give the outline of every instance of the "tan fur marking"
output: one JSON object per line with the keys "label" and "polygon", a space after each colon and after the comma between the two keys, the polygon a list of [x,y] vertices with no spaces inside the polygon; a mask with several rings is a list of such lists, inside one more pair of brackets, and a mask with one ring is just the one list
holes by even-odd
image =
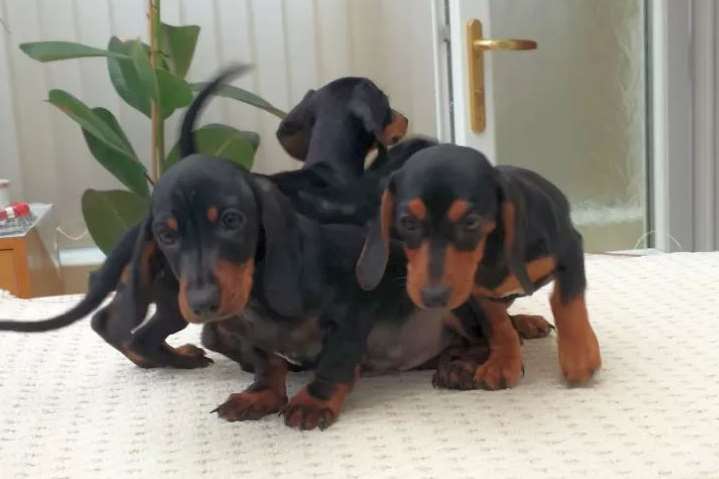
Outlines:
{"label": "tan fur marking", "polygon": [[140,263],[140,278],[142,286],[140,286],[145,288],[150,286],[152,282],[150,263],[152,257],[155,253],[157,249],[157,244],[153,241],[149,242],[146,242],[144,246],[141,254]]}
{"label": "tan fur marking", "polygon": [[189,302],[187,298],[187,289],[188,287],[186,279],[182,278],[179,283],[178,302],[180,311],[184,319],[190,323],[199,323],[201,322],[198,316],[197,316],[189,305]]}
{"label": "tan fur marking", "polygon": [[172,217],[166,220],[165,223],[167,227],[174,231],[178,231],[178,223],[176,219]]}
{"label": "tan fur marking", "polygon": [[300,391],[293,396],[283,411],[285,418],[285,424],[290,427],[298,429],[309,430],[319,427],[320,429],[324,429],[335,422],[340,413],[345,401],[352,389],[354,383],[346,384],[340,383],[335,385],[328,400],[321,399],[310,394],[307,386],[303,387]]}
{"label": "tan fur marking", "polygon": [[208,220],[212,223],[214,223],[217,221],[219,214],[218,208],[213,206],[213,207],[208,208],[207,212],[207,216]]}
{"label": "tan fur marking", "polygon": [[419,248],[413,249],[405,247],[404,249],[407,260],[407,278],[406,287],[408,294],[414,303],[418,306],[423,306],[421,295],[421,290],[426,287],[428,282],[429,262],[429,242],[425,240],[421,244]]}
{"label": "tan fur marking", "polygon": [[215,275],[221,293],[220,296],[219,315],[236,315],[242,312],[248,302],[253,283],[254,263],[254,259],[249,259],[245,263],[239,264],[224,260],[218,260]]}
{"label": "tan fur marking", "polygon": [[417,219],[422,220],[426,219],[427,214],[427,210],[425,204],[421,198],[414,198],[407,203],[407,208]]}
{"label": "tan fur marking", "polygon": [[[475,283],[474,279],[477,268],[484,254],[486,237],[478,242],[476,249],[469,251],[459,251],[452,245],[447,246],[445,253],[443,272],[441,284],[450,288],[452,292],[448,304],[448,308],[456,308],[466,301],[472,292]],[[410,297],[416,305],[422,307],[421,290],[429,285],[429,241],[424,241],[419,248],[413,250],[405,247],[405,253],[408,261],[407,266],[407,290]]]}
{"label": "tan fur marking", "polygon": [[[232,316],[240,314],[244,309],[248,301],[253,284],[254,260],[250,259],[244,263],[237,264],[224,260],[218,260],[214,275],[220,291],[220,302],[217,314],[221,316]],[[192,311],[187,298],[187,280],[183,278],[179,281],[180,286],[178,296],[178,300],[180,311],[184,319],[191,323],[200,323],[204,321]]]}
{"label": "tan fur marking", "polygon": [[453,201],[453,202],[448,209],[446,215],[448,219],[452,222],[456,222],[460,219],[466,214],[469,209],[470,205],[466,200],[459,199]]}
{"label": "tan fur marking", "polygon": [[572,385],[586,383],[601,366],[601,357],[599,345],[595,334],[590,324],[584,296],[580,295],[565,303],[561,300],[559,292],[556,287],[550,299],[558,336],[558,349],[560,366],[563,374],[568,383]]}
{"label": "tan fur marking", "polygon": [[520,339],[509,318],[506,304],[479,299],[479,303],[489,322],[490,328],[489,342],[490,352],[488,360],[475,371],[475,382],[491,390],[515,386],[519,381],[522,375],[522,359]]}
{"label": "tan fur marking", "polygon": [[466,301],[470,295],[475,282],[475,276],[477,268],[483,257],[486,241],[486,237],[479,241],[475,250],[467,251],[462,251],[458,250],[452,245],[448,246],[445,253],[444,272],[442,283],[448,286],[453,290],[449,301],[449,308],[456,308]]}
{"label": "tan fur marking", "polygon": [[217,408],[218,415],[227,421],[250,420],[256,420],[269,414],[279,412],[287,402],[286,389],[286,378],[288,369],[285,361],[273,355],[268,358],[267,369],[260,374],[252,385],[243,392],[231,394],[227,401]]}
{"label": "tan fur marking", "polygon": [[382,138],[377,139],[386,146],[389,146],[395,144],[405,136],[408,128],[408,119],[400,113],[392,109],[392,121],[383,129]]}

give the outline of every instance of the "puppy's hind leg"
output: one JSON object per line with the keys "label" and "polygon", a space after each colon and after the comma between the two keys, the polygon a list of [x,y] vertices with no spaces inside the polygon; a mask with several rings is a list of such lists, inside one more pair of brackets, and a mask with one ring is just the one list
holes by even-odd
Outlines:
{"label": "puppy's hind leg", "polygon": [[165,342],[168,336],[181,330],[187,325],[179,310],[176,297],[176,291],[172,284],[156,284],[153,288],[153,298],[156,302],[157,309],[152,317],[143,322],[144,318],[140,316],[127,316],[128,309],[121,306],[124,301],[130,301],[127,290],[121,287],[111,304],[97,312],[93,317],[91,324],[94,330],[107,342],[118,350],[135,364],[144,368],[169,367],[188,369],[208,366],[213,361],[206,357],[203,350],[192,345],[185,345],[175,349]]}

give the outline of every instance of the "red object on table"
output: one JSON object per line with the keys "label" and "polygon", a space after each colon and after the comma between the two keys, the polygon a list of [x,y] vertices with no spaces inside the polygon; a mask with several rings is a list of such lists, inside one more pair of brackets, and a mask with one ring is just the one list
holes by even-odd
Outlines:
{"label": "red object on table", "polygon": [[3,222],[9,219],[26,216],[30,215],[30,208],[28,203],[15,203],[1,210],[0,211],[0,222]]}

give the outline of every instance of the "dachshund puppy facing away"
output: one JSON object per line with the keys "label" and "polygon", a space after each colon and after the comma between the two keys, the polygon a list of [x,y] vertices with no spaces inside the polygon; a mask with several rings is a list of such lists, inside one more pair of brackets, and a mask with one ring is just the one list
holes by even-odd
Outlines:
{"label": "dachshund puppy facing away", "polygon": [[407,293],[416,305],[425,309],[458,307],[471,298],[486,325],[490,353],[486,363],[469,356],[444,363],[453,371],[439,369],[434,382],[441,386],[456,388],[481,387],[497,389],[516,385],[523,373],[520,340],[506,311],[514,298],[530,294],[547,282],[555,280],[551,303],[558,335],[559,364],[568,384],[586,383],[601,366],[599,344],[589,321],[584,296],[586,284],[581,236],[572,225],[568,201],[555,186],[534,172],[507,166],[493,167],[481,153],[469,148],[445,144],[423,149],[410,158],[392,177],[383,195],[378,217],[371,223],[366,244],[357,265],[357,276],[363,288],[372,290],[381,280],[390,256],[390,236],[399,238],[407,258]]}
{"label": "dachshund puppy facing away", "polygon": [[274,174],[274,179],[283,193],[291,197],[298,191],[309,187],[344,186],[363,174],[365,159],[369,151],[376,146],[382,151],[387,147],[396,143],[406,135],[408,119],[391,108],[387,97],[369,78],[345,77],[333,81],[317,90],[310,90],[299,103],[288,114],[278,127],[277,138],[285,150],[293,157],[304,162],[304,170],[313,174],[305,174],[299,181],[292,172]]}

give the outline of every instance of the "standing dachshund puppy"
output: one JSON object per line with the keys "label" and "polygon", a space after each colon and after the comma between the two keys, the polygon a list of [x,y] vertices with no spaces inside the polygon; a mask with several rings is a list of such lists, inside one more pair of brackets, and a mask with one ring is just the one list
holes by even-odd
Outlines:
{"label": "standing dachshund puppy", "polygon": [[450,145],[440,145],[420,150],[393,177],[383,195],[378,218],[371,224],[366,244],[357,265],[357,276],[363,288],[371,290],[380,282],[388,261],[391,235],[400,239],[407,258],[407,293],[420,308],[455,308],[472,298],[486,321],[490,351],[489,358],[483,364],[470,356],[458,359],[464,374],[449,374],[441,369],[434,380],[441,386],[465,388],[468,380],[476,386],[497,389],[516,385],[523,373],[520,340],[506,310],[514,298],[530,294],[554,278],[556,284],[550,300],[558,335],[559,363],[569,384],[580,384],[589,380],[601,364],[599,346],[589,321],[584,296],[586,284],[581,236],[572,225],[568,202],[556,187],[533,171],[506,166],[493,167],[482,154],[469,148]]}

